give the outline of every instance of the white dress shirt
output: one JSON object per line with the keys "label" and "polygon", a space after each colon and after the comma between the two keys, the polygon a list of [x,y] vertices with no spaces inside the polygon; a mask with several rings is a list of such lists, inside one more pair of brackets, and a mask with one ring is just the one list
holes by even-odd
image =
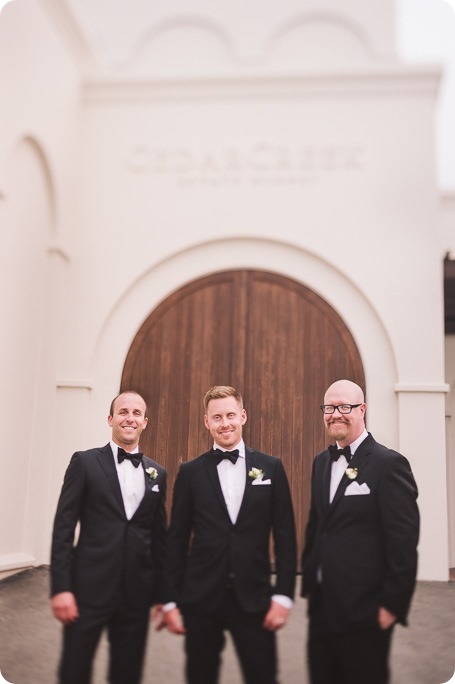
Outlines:
{"label": "white dress shirt", "polygon": [[[145,494],[145,484],[144,469],[139,465],[136,469],[130,460],[125,459],[119,464],[117,459],[118,449],[118,445],[112,441],[109,442],[112,450],[121,490],[125,511],[127,519],[130,520],[136,511]],[[131,453],[138,453],[139,449],[136,447]]]}
{"label": "white dress shirt", "polygon": [[[242,439],[234,448],[239,450],[239,457],[234,465],[229,459],[223,459],[217,466],[218,474],[223,494],[231,521],[235,525],[244,495],[246,480],[245,445]],[[225,452],[230,450],[221,447],[215,443],[214,448]]]}
{"label": "white dress shirt", "polygon": [[[330,493],[329,501],[332,502],[338,487],[345,472],[348,467],[348,463],[344,455],[341,455],[337,461],[333,461],[331,470]],[[350,444],[351,458],[359,446],[369,434],[365,429],[360,436]],[[337,443],[337,448],[341,448]]]}

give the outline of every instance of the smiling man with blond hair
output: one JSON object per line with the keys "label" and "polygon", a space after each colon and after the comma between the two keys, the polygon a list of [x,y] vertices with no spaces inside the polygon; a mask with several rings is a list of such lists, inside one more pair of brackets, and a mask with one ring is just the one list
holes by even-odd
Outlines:
{"label": "smiling man with blond hair", "polygon": [[[204,423],[213,440],[213,448],[197,458],[182,464],[175,484],[165,572],[168,602],[164,607],[167,626],[172,633],[186,635],[186,676],[188,684],[216,684],[219,680],[220,657],[225,641],[224,630],[230,631],[239,659],[244,680],[248,684],[277,684],[277,661],[275,632],[285,625],[291,609],[294,590],[296,557],[294,515],[288,482],[281,459],[256,451],[245,445],[242,435],[247,416],[240,393],[230,386],[214,386],[204,396]],[[275,583],[271,581],[270,539],[273,539],[276,573]]]}

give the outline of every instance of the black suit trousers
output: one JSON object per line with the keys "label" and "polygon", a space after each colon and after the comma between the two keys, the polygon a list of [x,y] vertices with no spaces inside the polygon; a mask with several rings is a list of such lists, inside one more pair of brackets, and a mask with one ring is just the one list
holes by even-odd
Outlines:
{"label": "black suit trousers", "polygon": [[215,615],[208,615],[189,613],[184,613],[184,621],[187,631],[185,643],[186,655],[186,676],[188,684],[216,684],[219,680],[219,672],[221,661],[221,652],[225,643],[224,631],[228,630],[232,637],[239,660],[245,684],[277,684],[277,654],[275,633],[263,628],[264,613],[246,613],[239,605],[233,589],[228,589],[222,604]]}
{"label": "black suit trousers", "polygon": [[389,684],[389,654],[393,627],[387,630],[382,630],[378,624],[361,630],[340,633],[332,631],[328,625],[325,617],[326,613],[324,609],[323,591],[319,590],[316,600],[314,600],[311,612],[308,637],[308,660],[311,684]]}
{"label": "black suit trousers", "polygon": [[94,657],[103,629],[107,629],[110,649],[108,683],[113,684],[139,684],[141,679],[149,622],[149,607],[133,610],[124,605],[120,598],[111,605],[104,608],[86,606],[78,602],[80,616],[77,621],[70,625],[64,627],[62,655],[59,670],[59,684],[90,684]]}

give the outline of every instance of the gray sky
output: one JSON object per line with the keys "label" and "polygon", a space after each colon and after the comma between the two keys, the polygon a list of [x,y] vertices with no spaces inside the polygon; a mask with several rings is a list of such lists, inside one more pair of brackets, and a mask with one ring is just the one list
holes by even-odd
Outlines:
{"label": "gray sky", "polygon": [[435,136],[437,156],[438,185],[442,192],[455,192],[455,0],[397,0],[397,35],[399,56],[406,62],[441,64],[443,70],[435,116]]}

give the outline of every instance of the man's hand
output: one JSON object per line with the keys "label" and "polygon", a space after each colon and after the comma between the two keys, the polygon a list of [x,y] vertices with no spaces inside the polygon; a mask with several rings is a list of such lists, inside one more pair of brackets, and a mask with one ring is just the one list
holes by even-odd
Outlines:
{"label": "man's hand", "polygon": [[380,607],[378,614],[378,621],[379,625],[382,630],[386,630],[390,628],[396,621],[396,616],[391,613],[384,607]]}
{"label": "man's hand", "polygon": [[150,618],[155,627],[155,631],[161,631],[165,626],[165,615],[163,609],[163,604],[156,604],[151,608]]}
{"label": "man's hand", "polygon": [[54,595],[51,599],[51,606],[54,616],[61,622],[66,625],[73,623],[78,619],[79,613],[77,603],[74,594],[71,592],[61,592]]}
{"label": "man's hand", "polygon": [[186,634],[186,629],[184,628],[182,616],[179,609],[176,607],[164,613],[164,619],[167,629],[171,632],[175,634]]}
{"label": "man's hand", "polygon": [[266,629],[273,631],[275,631],[283,627],[286,623],[290,613],[290,609],[284,607],[271,599],[270,607],[264,619],[263,626]]}

